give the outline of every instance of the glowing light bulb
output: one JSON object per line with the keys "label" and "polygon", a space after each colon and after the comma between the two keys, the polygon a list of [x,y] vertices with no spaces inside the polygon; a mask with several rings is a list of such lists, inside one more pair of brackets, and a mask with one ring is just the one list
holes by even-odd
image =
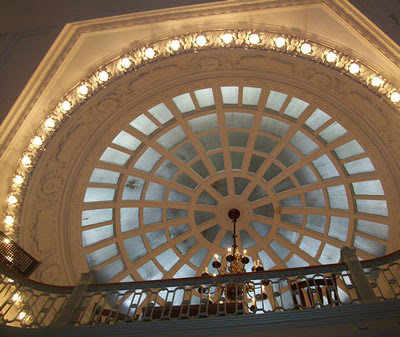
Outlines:
{"label": "glowing light bulb", "polygon": [[10,240],[7,238],[6,238],[2,241],[6,244],[10,243]]}
{"label": "glowing light bulb", "polygon": [[55,127],[55,121],[51,118],[49,118],[45,121],[44,125],[45,127],[50,129]]}
{"label": "glowing light bulb", "polygon": [[43,141],[41,137],[37,136],[35,136],[32,141],[32,143],[36,146],[41,146],[43,143]]}
{"label": "glowing light bulb", "polygon": [[14,222],[14,218],[11,216],[7,215],[4,220],[4,223],[7,225],[12,225]]}
{"label": "glowing light bulb", "polygon": [[275,44],[278,48],[282,48],[286,43],[286,39],[282,37],[279,37],[274,40]]}
{"label": "glowing light bulb", "polygon": [[310,54],[312,50],[312,48],[310,44],[308,43],[303,43],[301,46],[301,52],[304,54]]}
{"label": "glowing light bulb", "polygon": [[16,185],[20,185],[24,182],[24,178],[22,176],[18,175],[17,174],[14,178],[14,182]]}
{"label": "glowing light bulb", "polygon": [[154,58],[155,54],[155,52],[153,48],[147,48],[145,51],[145,57],[149,59],[150,59]]}
{"label": "glowing light bulb", "polygon": [[214,255],[215,259],[217,259],[218,261],[219,257],[217,254],[216,254]]}
{"label": "glowing light bulb", "polygon": [[180,48],[180,44],[179,40],[178,40],[174,39],[176,40],[172,40],[170,44],[171,49],[174,51],[178,51]]}
{"label": "glowing light bulb", "polygon": [[109,75],[108,72],[103,70],[103,71],[100,72],[98,76],[100,80],[100,81],[105,82],[109,79]]}
{"label": "glowing light bulb", "polygon": [[245,248],[243,251],[244,255],[248,254],[247,253],[247,250]]}
{"label": "glowing light bulb", "polygon": [[26,317],[26,313],[24,312],[20,312],[18,316],[18,320],[22,320]]}
{"label": "glowing light bulb", "polygon": [[21,300],[21,296],[17,293],[15,293],[12,297],[12,301],[15,302],[20,302]]}
{"label": "glowing light bulb", "polygon": [[400,102],[400,93],[398,92],[393,92],[391,95],[391,100],[393,103],[397,103]]}
{"label": "glowing light bulb", "polygon": [[125,57],[121,59],[120,63],[122,67],[126,69],[130,67],[132,63],[130,59],[127,57]]}
{"label": "glowing light bulb", "polygon": [[216,277],[216,273],[215,274],[214,272],[213,277]]}
{"label": "glowing light bulb", "polygon": [[207,40],[205,36],[204,35],[201,35],[197,36],[196,40],[196,44],[201,47],[205,46],[207,42]]}
{"label": "glowing light bulb", "polygon": [[66,101],[63,101],[61,105],[62,109],[66,112],[70,110],[71,110],[72,105],[71,104],[69,101],[65,100]]}
{"label": "glowing light bulb", "polygon": [[227,249],[230,254],[232,252],[232,248],[229,248]]}
{"label": "glowing light bulb", "polygon": [[349,67],[349,72],[352,74],[357,74],[360,70],[360,66],[356,63],[352,63]]}
{"label": "glowing light bulb", "polygon": [[326,60],[331,63],[335,62],[337,58],[337,57],[336,53],[335,53],[331,51],[332,52],[329,52],[326,56]]}
{"label": "glowing light bulb", "polygon": [[227,44],[231,43],[233,39],[233,35],[229,33],[227,33],[223,35],[222,38],[223,42],[226,44]]}
{"label": "glowing light bulb", "polygon": [[371,80],[371,82],[372,86],[376,87],[380,86],[383,82],[383,81],[380,77],[376,76]]}
{"label": "glowing light bulb", "polygon": [[78,93],[83,96],[86,96],[88,94],[88,90],[89,90],[87,85],[84,84],[82,85],[78,88]]}
{"label": "glowing light bulb", "polygon": [[249,38],[249,42],[252,44],[258,44],[260,42],[260,38],[258,34],[254,33],[250,35]]}
{"label": "glowing light bulb", "polygon": [[23,157],[21,161],[23,165],[27,166],[31,164],[31,160],[29,156],[27,155],[23,156]]}
{"label": "glowing light bulb", "polygon": [[7,202],[11,205],[16,204],[18,200],[17,199],[14,195],[10,195],[7,200],[9,201]]}

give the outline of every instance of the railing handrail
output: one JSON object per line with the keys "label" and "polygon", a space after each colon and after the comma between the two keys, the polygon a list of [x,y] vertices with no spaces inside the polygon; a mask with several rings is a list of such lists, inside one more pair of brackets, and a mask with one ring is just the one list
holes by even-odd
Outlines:
{"label": "railing handrail", "polygon": [[[280,269],[257,272],[205,277],[199,277],[172,279],[166,279],[146,281],[138,281],[119,283],[92,284],[88,286],[87,291],[91,292],[104,291],[115,291],[128,289],[143,289],[173,287],[207,284],[216,284],[264,279],[269,279],[291,277],[301,276],[314,274],[335,273],[343,271],[347,269],[346,263],[338,263],[332,264],[293,268]],[[43,291],[64,294],[72,293],[74,286],[66,286],[52,285],[35,281],[18,274],[3,264],[0,264],[0,272],[22,285]],[[398,250],[382,257],[361,261],[362,268],[372,268],[388,264],[400,259],[400,250]]]}

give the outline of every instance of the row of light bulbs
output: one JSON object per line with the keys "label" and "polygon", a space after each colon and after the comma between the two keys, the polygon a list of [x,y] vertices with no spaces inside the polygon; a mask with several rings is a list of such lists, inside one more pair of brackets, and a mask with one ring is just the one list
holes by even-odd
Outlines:
{"label": "row of light bulbs", "polygon": [[[66,95],[67,98],[62,100],[56,108],[59,107],[63,116],[59,117],[49,117],[42,123],[42,135],[37,135],[32,139],[30,144],[34,149],[38,158],[46,140],[55,130],[57,123],[61,121],[64,115],[70,113],[75,106],[85,101],[91,94],[95,92],[93,88],[93,81],[88,80],[94,75],[92,74]],[[166,47],[171,54],[177,53],[184,47],[183,43],[186,38],[194,39],[194,48],[203,48],[211,43],[206,34],[190,34],[178,39],[173,39],[166,43]],[[26,179],[26,175],[32,170],[33,162],[32,152],[29,148],[22,157],[20,163],[22,173],[18,173],[14,176],[11,191],[18,191],[22,196],[22,188]],[[362,67],[369,70],[372,75],[368,79],[368,83],[373,87],[378,88],[388,82],[377,74],[373,75],[373,71],[366,66],[356,62],[352,62],[346,69],[351,75],[355,76],[359,75]],[[4,222],[9,229],[15,222],[15,205],[22,202],[20,197],[13,192],[8,196],[7,203],[7,214],[4,219]],[[107,65],[110,65],[116,62],[123,73],[134,69],[133,64],[138,68],[141,64],[136,64],[132,58],[128,56],[124,56],[112,61]],[[100,87],[108,82],[117,75],[113,76],[112,72],[106,70],[107,64],[96,72],[96,85]],[[143,61],[146,62],[150,61],[159,55],[157,43],[154,43],[153,47],[143,48]],[[282,36],[277,36],[273,38],[273,45],[278,51],[285,52],[288,43],[288,39]],[[228,32],[218,36],[223,46],[230,47],[235,45],[235,35]],[[325,55],[325,61],[334,68],[339,56],[335,51],[326,48]],[[255,46],[260,45],[261,39],[258,33],[254,32],[250,34],[244,42],[251,46]],[[300,49],[301,54],[305,56],[312,55],[313,49],[313,44],[306,42],[301,42]],[[400,102],[400,95],[399,91],[391,91],[389,98],[392,103],[397,104]],[[71,97],[74,97],[74,90],[76,93],[74,105]]]}

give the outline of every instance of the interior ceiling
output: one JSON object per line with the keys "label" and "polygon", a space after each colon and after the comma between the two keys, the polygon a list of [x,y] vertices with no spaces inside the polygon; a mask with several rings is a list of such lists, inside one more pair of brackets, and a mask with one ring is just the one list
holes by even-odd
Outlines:
{"label": "interior ceiling", "polygon": [[[22,211],[22,240],[45,259],[45,267],[35,275],[42,281],[58,283],[56,270],[61,261],[63,271],[70,269],[77,273],[91,269],[96,270],[98,282],[145,280],[200,275],[206,265],[212,273],[211,261],[215,252],[222,257],[232,242],[232,225],[227,214],[230,209],[237,208],[241,213],[238,223],[239,247],[247,249],[251,260],[260,259],[266,269],[295,267],[338,262],[341,246],[355,246],[360,258],[365,259],[383,255],[394,248],[399,230],[392,216],[397,195],[387,186],[396,186],[392,174],[380,151],[379,136],[369,130],[374,118],[367,114],[360,124],[355,123],[354,104],[379,114],[384,103],[364,88],[360,99],[346,94],[358,90],[360,85],[326,67],[278,53],[239,51],[206,51],[160,61],[102,88],[99,93],[82,105],[51,139],[37,165],[28,189]],[[123,97],[128,94],[135,98],[124,101]],[[66,280],[74,283],[75,275]]]}

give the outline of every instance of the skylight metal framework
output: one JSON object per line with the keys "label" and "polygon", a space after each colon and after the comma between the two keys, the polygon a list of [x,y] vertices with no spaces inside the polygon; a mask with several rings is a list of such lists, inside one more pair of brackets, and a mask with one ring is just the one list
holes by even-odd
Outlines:
{"label": "skylight metal framework", "polygon": [[99,282],[109,282],[199,276],[206,265],[213,274],[212,262],[214,253],[224,255],[232,240],[231,225],[228,216],[229,209],[238,208],[242,215],[238,227],[238,244],[240,249],[247,249],[251,267],[253,259],[260,259],[266,269],[305,266],[338,262],[340,248],[346,245],[355,245],[361,258],[385,255],[388,232],[388,210],[383,188],[372,162],[360,143],[326,110],[273,88],[262,88],[232,84],[189,91],[166,99],[138,115],[115,136],[94,166],[82,204],[82,243],[88,266],[96,270]]}

